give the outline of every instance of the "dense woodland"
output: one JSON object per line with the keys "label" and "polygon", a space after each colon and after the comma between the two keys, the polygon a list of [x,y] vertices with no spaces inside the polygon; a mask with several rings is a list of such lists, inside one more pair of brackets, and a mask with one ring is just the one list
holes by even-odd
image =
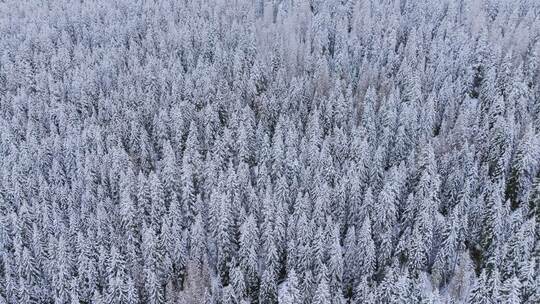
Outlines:
{"label": "dense woodland", "polygon": [[476,303],[540,303],[540,2],[535,0],[227,0],[1,0],[0,5],[0,303],[148,303],[217,304]]}

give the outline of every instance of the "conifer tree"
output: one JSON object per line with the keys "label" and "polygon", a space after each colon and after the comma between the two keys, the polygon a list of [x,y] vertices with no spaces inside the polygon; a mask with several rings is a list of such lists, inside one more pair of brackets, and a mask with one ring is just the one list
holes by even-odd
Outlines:
{"label": "conifer tree", "polygon": [[487,284],[487,280],[485,271],[483,271],[480,275],[475,281],[473,287],[470,292],[467,302],[468,303],[490,303],[491,300],[488,287]]}

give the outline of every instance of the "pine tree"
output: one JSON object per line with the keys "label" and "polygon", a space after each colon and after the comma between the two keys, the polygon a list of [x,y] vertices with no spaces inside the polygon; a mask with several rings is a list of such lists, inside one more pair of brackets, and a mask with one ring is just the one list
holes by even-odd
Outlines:
{"label": "pine tree", "polygon": [[171,206],[177,204],[178,196],[177,196],[179,188],[177,169],[178,165],[176,159],[176,157],[170,142],[168,141],[164,144],[163,151],[163,158],[161,162],[161,168],[159,176],[159,179],[163,182],[164,198],[166,206]]}
{"label": "pine tree", "polygon": [[313,299],[313,303],[318,304],[328,304],[332,303],[331,292],[330,294],[329,285],[327,279],[323,274],[315,292],[314,298]]}
{"label": "pine tree", "polygon": [[295,272],[293,268],[288,274],[286,282],[284,288],[285,288],[280,294],[278,303],[289,304],[301,304],[301,298],[298,279]]}
{"label": "pine tree", "polygon": [[331,244],[329,252],[330,257],[328,262],[329,274],[329,281],[330,291],[333,299],[338,299],[342,297],[343,291],[342,289],[343,283],[344,263],[343,258],[343,251],[342,247],[340,243],[340,230],[338,225],[334,225],[330,239]]}
{"label": "pine tree", "polygon": [[245,299],[247,290],[246,289],[244,274],[241,269],[240,267],[234,267],[231,271],[230,278],[231,276],[231,285],[235,295],[234,299],[238,302],[239,302],[244,299]]}
{"label": "pine tree", "polygon": [[264,271],[261,279],[260,288],[259,299],[259,303],[266,304],[272,304],[277,303],[277,284],[275,275],[274,270],[268,267]]}
{"label": "pine tree", "polygon": [[152,172],[149,177],[149,184],[151,196],[151,209],[150,214],[151,222],[154,226],[154,229],[158,230],[160,228],[162,220],[165,214],[167,206],[165,204],[165,196],[162,183],[156,174]]}
{"label": "pine tree", "polygon": [[358,264],[359,254],[359,248],[357,244],[356,233],[355,227],[351,226],[347,231],[346,236],[344,242],[344,277],[345,289],[347,294],[351,294],[354,287],[356,276],[357,278],[356,268]]}
{"label": "pine tree", "polygon": [[500,274],[498,268],[494,268],[491,272],[488,277],[487,284],[487,288],[490,295],[490,298],[498,302],[501,297],[501,293],[502,285]]}
{"label": "pine tree", "polygon": [[528,125],[522,138],[518,144],[516,154],[514,158],[507,187],[507,191],[514,208],[517,207],[520,202],[524,202],[533,185],[533,178],[540,168],[537,160],[540,156],[540,151],[537,147],[539,146],[539,137],[535,135],[530,125]]}
{"label": "pine tree", "polygon": [[154,304],[164,303],[164,297],[162,288],[157,275],[154,270],[147,269],[145,275],[145,282],[146,298],[146,302]]}
{"label": "pine tree", "polygon": [[485,271],[483,271],[480,275],[475,281],[473,287],[470,292],[467,302],[468,303],[489,303],[491,302],[490,298],[489,291],[487,284],[487,280]]}
{"label": "pine tree", "polygon": [[196,207],[196,183],[198,176],[198,171],[200,164],[199,142],[197,136],[198,131],[195,124],[191,123],[189,131],[189,134],[185,144],[186,148],[183,155],[182,164],[182,168],[180,180],[181,190],[181,195],[185,216],[187,223],[191,223],[195,216],[197,208]]}
{"label": "pine tree", "polygon": [[354,294],[353,298],[356,303],[367,304],[369,304],[376,303],[375,294],[374,296],[373,288],[370,286],[366,277],[362,277],[359,281],[359,283],[355,287]]}
{"label": "pine tree", "polygon": [[521,298],[521,284],[518,279],[514,276],[505,282],[503,289],[502,301],[505,303],[522,303]]}
{"label": "pine tree", "polygon": [[233,247],[233,220],[232,207],[227,196],[223,194],[219,193],[217,203],[220,204],[218,224],[216,235],[216,239],[218,254],[218,268],[221,278],[223,284],[228,285],[229,279],[229,272],[231,265],[230,265],[234,248]]}
{"label": "pine tree", "polygon": [[135,283],[131,277],[129,277],[124,287],[126,294],[126,296],[125,303],[132,304],[140,303],[139,302],[139,295],[135,285]]}
{"label": "pine tree", "polygon": [[365,277],[369,278],[374,274],[376,263],[375,249],[375,245],[372,238],[371,229],[371,222],[369,217],[366,217],[363,223],[359,232],[357,250],[356,252],[357,256],[358,263],[355,268],[356,269],[355,273],[359,274],[361,277]]}
{"label": "pine tree", "polygon": [[68,255],[67,249],[67,245],[62,235],[58,241],[55,262],[55,270],[53,280],[55,288],[55,300],[61,302],[66,302],[70,299],[69,295],[71,275],[71,267]]}
{"label": "pine tree", "polygon": [[141,171],[138,176],[138,191],[137,196],[138,216],[142,218],[146,224],[150,223],[151,219],[150,217],[151,213],[152,206],[151,189],[147,179]]}
{"label": "pine tree", "polygon": [[445,281],[452,276],[458,261],[458,250],[460,249],[459,230],[457,226],[460,219],[456,216],[452,215],[452,216],[443,233],[443,240],[439,251],[436,256],[432,272],[437,282]]}
{"label": "pine tree", "polygon": [[246,287],[248,294],[252,299],[257,293],[258,280],[259,276],[258,255],[258,246],[257,242],[258,238],[258,231],[254,217],[251,215],[246,218],[240,229],[240,243],[239,252],[240,266],[245,276],[246,282]]}
{"label": "pine tree", "polygon": [[484,262],[490,269],[499,264],[500,252],[500,248],[503,236],[502,237],[503,221],[503,212],[501,188],[500,184],[490,184],[490,191],[486,196],[485,211],[482,228],[482,243],[484,250]]}

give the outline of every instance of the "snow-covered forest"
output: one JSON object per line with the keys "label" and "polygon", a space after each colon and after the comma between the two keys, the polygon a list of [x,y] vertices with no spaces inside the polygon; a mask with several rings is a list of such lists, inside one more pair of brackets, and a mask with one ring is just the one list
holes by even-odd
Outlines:
{"label": "snow-covered forest", "polygon": [[540,303],[540,0],[0,0],[0,304],[65,303],[281,304]]}

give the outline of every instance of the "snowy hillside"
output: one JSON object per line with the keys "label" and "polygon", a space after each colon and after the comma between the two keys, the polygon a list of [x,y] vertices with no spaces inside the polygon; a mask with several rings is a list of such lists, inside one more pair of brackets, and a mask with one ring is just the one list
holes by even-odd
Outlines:
{"label": "snowy hillside", "polygon": [[540,303],[540,0],[0,0],[0,303],[248,304]]}

